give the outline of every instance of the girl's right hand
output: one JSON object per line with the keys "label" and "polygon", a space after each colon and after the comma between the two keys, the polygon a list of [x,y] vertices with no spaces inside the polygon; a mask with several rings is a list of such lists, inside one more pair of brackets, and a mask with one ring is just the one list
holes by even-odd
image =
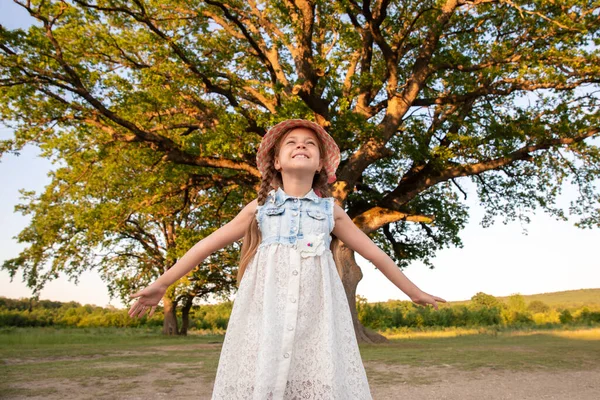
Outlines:
{"label": "girl's right hand", "polygon": [[151,306],[151,310],[148,316],[149,318],[153,315],[157,305],[164,296],[168,287],[161,285],[155,282],[144,289],[135,293],[130,295],[130,298],[134,298],[139,297],[139,299],[133,304],[128,312],[129,316],[134,318],[143,316]]}
{"label": "girl's right hand", "polygon": [[437,302],[442,302],[446,303],[446,300],[443,299],[439,297],[431,295],[422,291],[419,291],[419,293],[410,299],[415,303],[415,304],[425,306],[429,304],[433,306],[435,310],[438,310],[438,306]]}

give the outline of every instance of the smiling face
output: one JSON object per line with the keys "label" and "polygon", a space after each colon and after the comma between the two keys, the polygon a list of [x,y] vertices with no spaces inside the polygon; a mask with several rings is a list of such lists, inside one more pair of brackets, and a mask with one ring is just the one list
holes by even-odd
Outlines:
{"label": "smiling face", "polygon": [[320,142],[317,136],[312,130],[305,128],[295,128],[286,133],[275,148],[275,154],[274,165],[275,169],[286,172],[299,171],[314,173],[322,168],[323,164],[321,159]]}

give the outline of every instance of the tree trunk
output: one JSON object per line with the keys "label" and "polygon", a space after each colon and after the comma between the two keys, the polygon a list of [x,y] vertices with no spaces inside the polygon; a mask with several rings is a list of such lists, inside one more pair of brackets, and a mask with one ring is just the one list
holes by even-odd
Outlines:
{"label": "tree trunk", "polygon": [[176,316],[176,306],[171,298],[167,295],[163,297],[164,311],[163,334],[166,335],[177,335],[178,331],[178,324]]}
{"label": "tree trunk", "polygon": [[367,343],[371,344],[378,343],[387,343],[389,340],[382,335],[362,325],[358,319],[357,315],[356,300],[356,289],[359,282],[363,276],[362,272],[355,259],[353,251],[347,247],[340,241],[338,246],[334,250],[334,256],[335,262],[342,268],[342,280],[350,308],[351,313],[356,336],[358,343]]}
{"label": "tree trunk", "polygon": [[193,303],[192,304],[193,297],[192,299],[188,298],[186,298],[186,302],[182,308],[182,325],[178,335],[187,336],[188,329],[189,325],[189,312],[191,308]]}

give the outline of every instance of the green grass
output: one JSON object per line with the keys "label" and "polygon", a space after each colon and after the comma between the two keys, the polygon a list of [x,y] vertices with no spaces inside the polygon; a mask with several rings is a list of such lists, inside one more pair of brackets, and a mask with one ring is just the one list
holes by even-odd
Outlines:
{"label": "green grass", "polygon": [[[0,330],[0,375],[6,378],[0,384],[0,392],[14,390],[5,386],[7,382],[26,385],[31,380],[72,380],[85,387],[91,381],[94,385],[98,384],[97,380],[105,381],[140,378],[160,366],[168,374],[186,377],[200,377],[210,380],[214,378],[223,336],[208,336],[168,337],[160,335],[160,330],[104,328],[85,329],[27,328],[8,328]],[[122,382],[118,384],[121,392],[136,386]],[[194,349],[194,346],[213,344],[213,348]],[[177,368],[168,367],[169,364],[177,364]]]}
{"label": "green grass", "polygon": [[392,365],[400,364],[414,366],[435,366],[444,364],[465,370],[471,370],[483,367],[516,371],[536,369],[553,370],[568,369],[575,370],[591,368],[600,368],[600,328],[593,329],[533,331],[529,332],[510,331],[487,334],[467,335],[448,337],[425,336],[399,339],[391,339],[389,344],[381,345],[361,345],[361,352],[364,362],[375,361]]}
{"label": "green grass", "polygon": [[[584,329],[571,330],[511,331],[497,332],[488,334],[466,333],[461,330],[455,336],[440,336],[438,332],[422,332],[407,338],[391,339],[389,344],[381,345],[361,345],[360,350],[367,374],[372,385],[387,385],[391,382],[424,385],[438,382],[441,378],[439,370],[433,370],[423,374],[422,369],[402,368],[398,370],[398,366],[419,367],[446,367],[468,371],[480,369],[530,372],[535,370],[542,371],[562,371],[566,370],[581,371],[596,370],[600,369],[600,328]],[[376,368],[382,364],[386,367]]]}
{"label": "green grass", "polygon": [[193,343],[222,343],[223,335],[191,335],[187,337],[180,337],[176,336],[170,337],[160,335],[160,329],[136,328],[55,328],[51,327],[45,328],[36,327],[30,328],[12,328],[0,328],[0,356],[5,357],[17,357],[21,358],[30,356],[39,357],[48,357],[66,354],[82,356],[89,355],[102,355],[123,349],[142,350],[149,346],[160,346]]}
{"label": "green grass", "polygon": [[[213,336],[163,337],[159,330],[102,328],[91,329],[11,328],[0,330],[0,393],[9,397],[68,397],[68,393],[59,393],[48,382],[66,382],[90,390],[91,399],[94,393],[110,393],[115,396],[133,394],[143,385],[167,391],[185,382],[192,385],[200,380],[211,383],[214,378],[224,336]],[[387,345],[359,345],[368,375],[376,384],[397,375],[391,368],[407,366],[431,367],[448,366],[468,371],[484,367],[499,370],[523,371],[538,370],[586,370],[600,368],[600,328],[591,329],[520,331],[507,331],[473,334],[460,329],[453,337],[440,337],[439,332],[419,333],[409,338],[392,339]],[[427,384],[435,381],[435,377],[414,374],[407,367],[404,379],[413,384]],[[382,371],[373,369],[381,365],[390,367],[390,371]],[[148,380],[148,375],[161,370],[161,375]]]}

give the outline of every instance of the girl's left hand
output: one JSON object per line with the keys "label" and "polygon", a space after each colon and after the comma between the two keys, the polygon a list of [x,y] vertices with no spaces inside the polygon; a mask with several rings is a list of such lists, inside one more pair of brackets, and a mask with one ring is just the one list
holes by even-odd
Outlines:
{"label": "girl's left hand", "polygon": [[429,304],[433,305],[434,309],[438,311],[438,307],[437,302],[445,302],[447,301],[437,296],[433,296],[422,291],[420,291],[417,295],[411,298],[411,299],[415,304],[425,306]]}
{"label": "girl's left hand", "polygon": [[139,298],[131,307],[128,313],[130,317],[134,318],[143,316],[149,308],[150,312],[148,318],[152,317],[157,306],[160,301],[165,294],[168,287],[161,284],[157,280],[144,289],[130,295],[130,298]]}

